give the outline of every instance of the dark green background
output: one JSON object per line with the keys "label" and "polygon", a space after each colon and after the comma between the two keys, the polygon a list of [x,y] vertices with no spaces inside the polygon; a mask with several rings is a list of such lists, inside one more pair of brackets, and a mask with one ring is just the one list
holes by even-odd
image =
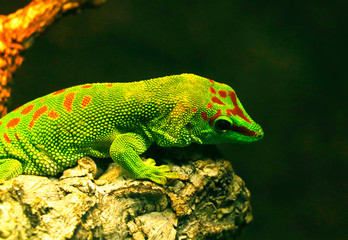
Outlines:
{"label": "dark green background", "polygon": [[[186,72],[198,74],[231,85],[237,92],[240,99],[250,115],[263,126],[265,133],[264,141],[250,145],[224,145],[220,147],[224,154],[233,164],[236,173],[244,179],[252,194],[254,222],[245,228],[239,239],[245,240],[250,239],[347,239],[347,223],[344,208],[347,201],[347,161],[348,149],[346,121],[347,113],[347,84],[346,65],[343,58],[344,45],[347,41],[347,26],[341,26],[345,12],[342,1],[220,1],[109,1],[99,9],[87,10],[78,15],[67,16],[51,27],[25,55],[26,60],[16,74],[13,90],[12,109],[32,99],[59,89],[83,83],[110,81],[133,81]],[[7,14],[24,5],[27,1],[1,1],[1,14]]]}

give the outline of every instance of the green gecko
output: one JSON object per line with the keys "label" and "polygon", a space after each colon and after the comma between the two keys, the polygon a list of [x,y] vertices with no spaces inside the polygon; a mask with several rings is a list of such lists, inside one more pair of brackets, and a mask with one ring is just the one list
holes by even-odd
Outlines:
{"label": "green gecko", "polygon": [[20,174],[27,174],[53,176],[70,167],[74,166],[79,159],[85,156],[104,158],[110,157],[136,179],[149,179],[160,184],[166,184],[167,178],[172,179],[178,178],[178,173],[170,171],[168,165],[156,166],[154,160],[150,159],[142,161],[139,155],[143,153],[153,142],[162,147],[187,146],[192,143],[207,144],[242,142],[254,142],[262,139],[264,134],[262,128],[250,118],[244,109],[232,88],[224,84],[192,74],[181,74],[136,82],[124,83],[98,83],[81,85],[57,91],[32,101],[14,110],[0,120],[0,179],[5,180],[13,178]]}

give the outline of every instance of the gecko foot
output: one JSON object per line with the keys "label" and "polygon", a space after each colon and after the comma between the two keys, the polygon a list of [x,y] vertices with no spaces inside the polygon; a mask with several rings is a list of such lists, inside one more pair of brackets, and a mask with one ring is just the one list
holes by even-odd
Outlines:
{"label": "gecko foot", "polygon": [[180,175],[176,172],[171,172],[171,171],[168,165],[155,166],[156,163],[154,159],[149,158],[144,161],[146,167],[140,175],[139,178],[146,178],[152,180],[152,181],[162,185],[166,184],[167,180],[167,178],[172,179],[178,179]]}

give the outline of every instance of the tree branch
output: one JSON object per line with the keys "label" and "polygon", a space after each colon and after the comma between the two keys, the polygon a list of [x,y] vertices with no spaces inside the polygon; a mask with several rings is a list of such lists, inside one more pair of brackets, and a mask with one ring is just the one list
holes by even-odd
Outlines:
{"label": "tree branch", "polygon": [[[242,179],[235,175],[229,162],[225,160],[212,160],[195,151],[184,157],[193,161],[179,160],[180,164],[174,165],[163,157],[162,160],[170,165],[171,169],[179,172],[182,179],[173,181],[164,187],[148,181],[136,181],[128,177],[116,164],[112,163],[108,171],[97,180],[94,179],[97,172],[96,164],[90,158],[84,158],[80,160],[77,167],[65,171],[60,179],[23,175],[5,182],[0,188],[0,238],[23,239],[33,238],[44,239],[130,239],[138,240],[151,239],[230,239],[238,234],[243,226],[251,221],[250,193],[245,186]],[[177,161],[177,156],[172,155],[171,159]],[[202,160],[194,160],[198,157]]]}

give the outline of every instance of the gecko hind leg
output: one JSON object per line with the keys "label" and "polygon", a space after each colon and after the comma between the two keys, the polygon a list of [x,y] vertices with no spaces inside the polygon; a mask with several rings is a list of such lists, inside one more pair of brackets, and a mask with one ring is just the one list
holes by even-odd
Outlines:
{"label": "gecko hind leg", "polygon": [[14,159],[0,159],[0,181],[3,180],[7,180],[15,177],[19,175],[23,172],[22,165],[18,160]]}

